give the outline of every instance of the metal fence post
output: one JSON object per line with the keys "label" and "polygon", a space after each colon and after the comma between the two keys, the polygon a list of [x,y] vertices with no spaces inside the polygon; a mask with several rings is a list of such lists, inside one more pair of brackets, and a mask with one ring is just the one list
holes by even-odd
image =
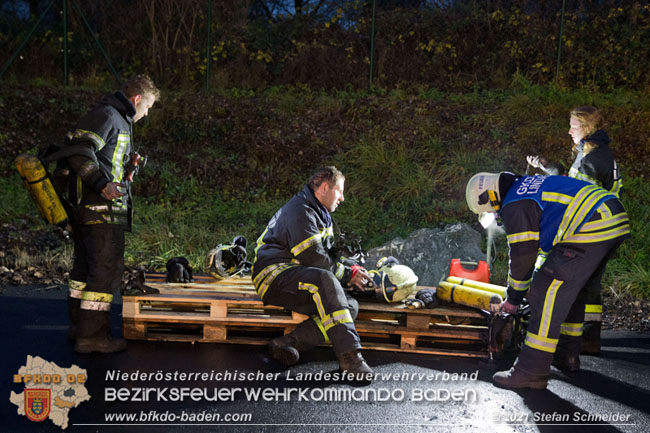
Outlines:
{"label": "metal fence post", "polygon": [[370,58],[369,84],[371,89],[373,85],[373,79],[374,57],[374,50],[375,28],[376,6],[376,0],[373,0],[372,11],[371,35]]}
{"label": "metal fence post", "polygon": [[67,53],[68,55],[67,40],[67,0],[62,0],[63,8],[63,17],[62,15],[63,23],[63,63],[64,81],[64,85],[67,86],[68,84],[68,60]]}
{"label": "metal fence post", "polygon": [[565,0],[562,1],[561,18],[560,29],[558,45],[557,62],[556,66],[556,70],[555,81],[557,82],[559,78],[560,65],[561,57],[562,46],[563,28],[565,12]]}
{"label": "metal fence post", "polygon": [[206,91],[210,90],[209,89],[210,70],[211,48],[211,20],[212,0],[208,0],[208,13],[207,18],[208,16],[207,22],[208,26],[207,35],[207,40],[206,61]]}

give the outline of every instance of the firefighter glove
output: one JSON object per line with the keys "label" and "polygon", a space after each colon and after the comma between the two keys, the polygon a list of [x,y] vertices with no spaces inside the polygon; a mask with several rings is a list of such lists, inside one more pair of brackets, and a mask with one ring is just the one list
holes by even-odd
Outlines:
{"label": "firefighter glove", "polygon": [[166,281],[173,283],[188,283],[193,281],[192,272],[192,268],[189,263],[187,259],[183,257],[174,257],[168,261],[166,265],[167,271]]}

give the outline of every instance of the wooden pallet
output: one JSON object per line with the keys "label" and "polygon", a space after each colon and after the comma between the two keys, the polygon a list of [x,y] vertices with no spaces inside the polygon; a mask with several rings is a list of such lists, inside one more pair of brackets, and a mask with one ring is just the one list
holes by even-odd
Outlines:
{"label": "wooden pallet", "polygon": [[[266,306],[258,299],[249,277],[235,278],[218,281],[209,276],[197,275],[193,283],[164,283],[164,274],[146,274],[146,284],[160,290],[161,294],[123,297],[123,326],[125,338],[130,339],[227,343],[238,344],[265,344],[271,339],[289,332],[308,317],[276,306]],[[488,342],[489,322],[479,311],[460,306],[441,307],[434,309],[411,310],[386,303],[360,301],[360,312],[354,323],[365,349],[485,358],[492,356]]]}
{"label": "wooden pallet", "polygon": [[464,307],[460,308],[441,307],[434,309],[410,310],[383,303],[367,302],[360,302],[359,314],[355,321],[355,326],[365,348],[393,351],[474,357],[487,357],[488,325],[486,319],[478,312]]}

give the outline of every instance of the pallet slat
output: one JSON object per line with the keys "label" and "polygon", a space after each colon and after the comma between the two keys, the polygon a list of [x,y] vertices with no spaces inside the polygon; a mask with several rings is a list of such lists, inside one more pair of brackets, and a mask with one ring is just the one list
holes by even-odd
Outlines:
{"label": "pallet slat", "polygon": [[[304,315],[286,310],[281,307],[265,305],[258,299],[249,277],[238,277],[219,281],[209,276],[196,275],[194,283],[165,283],[165,274],[146,274],[146,284],[159,289],[161,294],[123,297],[123,326],[125,338],[164,341],[209,342],[236,344],[265,344],[272,338],[291,332],[298,324],[307,319]],[[360,313],[354,323],[365,349],[469,357],[488,357],[488,321],[480,312],[466,307],[442,307],[434,309],[410,310],[390,304],[360,301]]]}

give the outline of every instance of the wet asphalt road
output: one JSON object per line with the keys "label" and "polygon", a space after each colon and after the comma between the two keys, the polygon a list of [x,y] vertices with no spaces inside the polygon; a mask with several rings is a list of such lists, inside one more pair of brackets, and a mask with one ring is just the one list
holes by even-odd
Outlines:
{"label": "wet asphalt road", "polygon": [[[70,410],[68,432],[212,432],[275,432],[420,432],[650,432],[650,336],[626,331],[605,331],[601,356],[582,356],[583,369],[579,374],[567,375],[554,369],[547,390],[515,392],[494,387],[490,381],[492,371],[482,369],[477,360],[436,356],[366,351],[365,357],[375,372],[400,376],[376,380],[370,385],[328,380],[297,380],[299,374],[334,372],[338,366],[330,349],[319,348],[304,355],[300,363],[288,372],[267,356],[263,347],[257,346],[130,341],[127,352],[108,355],[77,355],[66,340],[67,322],[66,291],[56,288],[36,291],[18,287],[3,287],[0,296],[0,334],[3,348],[0,402],[1,411],[0,432],[61,432],[60,428],[48,420],[37,423],[17,414],[16,407],[9,400],[10,391],[22,392],[25,385],[13,383],[13,376],[26,361],[28,355],[39,356],[64,368],[74,364],[88,371],[87,387],[92,399]],[[180,388],[206,390],[206,396],[214,396],[214,388],[222,390],[221,401],[192,401],[188,396],[182,402],[158,401],[158,389]],[[147,401],[110,401],[110,388],[126,388],[131,395],[139,388],[155,388]],[[200,372],[208,374],[206,379],[157,381],[154,375],[159,372],[165,374]],[[153,373],[153,380],[111,380],[106,376],[117,371],[129,373]],[[244,380],[213,377],[219,374],[271,374],[271,380]],[[470,375],[479,370],[478,379],[454,380],[441,374],[466,373]],[[135,414],[137,421],[107,421],[110,414]],[[263,391],[281,401],[266,401],[244,393]],[[119,306],[112,313],[113,332],[120,333]],[[617,421],[599,422],[597,416],[614,417]],[[223,421],[224,416],[240,417],[240,421]],[[507,368],[513,359],[505,359],[501,366]],[[282,401],[289,390],[294,390],[287,401]],[[431,401],[417,401],[422,396]]]}

